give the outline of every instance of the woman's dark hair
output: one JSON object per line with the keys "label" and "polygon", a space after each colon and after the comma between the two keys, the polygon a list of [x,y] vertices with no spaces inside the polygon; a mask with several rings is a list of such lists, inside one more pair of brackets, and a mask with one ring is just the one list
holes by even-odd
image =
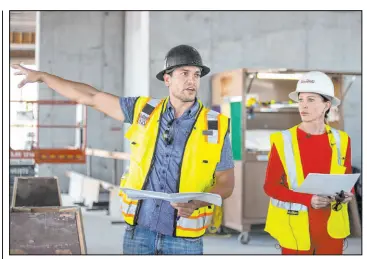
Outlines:
{"label": "woman's dark hair", "polygon": [[[323,95],[319,94],[323,100],[323,102],[328,102],[328,101],[332,102],[330,101],[332,100],[327,97]],[[325,124],[327,124],[327,118],[330,111],[330,107],[325,113],[324,120]],[[300,92],[299,94],[298,92],[298,98],[299,96]]]}

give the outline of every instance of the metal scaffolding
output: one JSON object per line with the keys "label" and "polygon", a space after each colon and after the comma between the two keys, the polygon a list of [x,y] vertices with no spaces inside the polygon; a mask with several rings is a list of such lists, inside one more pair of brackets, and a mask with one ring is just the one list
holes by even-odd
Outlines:
{"label": "metal scaffolding", "polygon": [[[37,104],[32,106],[32,115],[35,111],[33,110],[37,109],[37,123],[19,124],[11,124],[10,127],[37,127],[36,136],[37,142],[28,150],[11,150],[10,155],[10,159],[34,159],[35,164],[42,164],[46,163],[57,164],[68,164],[73,163],[82,164],[86,163],[86,151],[87,129],[86,125],[87,117],[87,109],[83,104],[82,117],[80,122],[73,125],[42,124],[40,124],[40,118],[39,114],[41,105],[78,105],[78,102],[63,100],[37,100],[33,101],[23,100],[10,100],[11,103]],[[40,148],[39,144],[40,128],[74,128],[81,131],[80,135],[81,141],[80,145],[73,148],[68,147],[58,148]]]}

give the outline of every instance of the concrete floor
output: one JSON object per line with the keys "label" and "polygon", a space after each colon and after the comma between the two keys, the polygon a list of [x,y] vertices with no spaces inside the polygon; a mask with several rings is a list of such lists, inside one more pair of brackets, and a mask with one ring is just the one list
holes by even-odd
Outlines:
{"label": "concrete floor", "polygon": [[[122,240],[125,229],[125,224],[111,224],[112,218],[106,215],[106,211],[87,211],[82,207],[84,230],[88,254],[122,254]],[[276,242],[266,233],[260,230],[256,230],[251,233],[251,239],[248,245],[243,245],[237,241],[238,234],[235,234],[223,236],[204,236],[204,254],[280,254],[280,250],[276,248]],[[361,254],[361,238],[349,238],[344,254]],[[63,205],[66,206],[72,205],[69,197],[64,195],[63,198]]]}

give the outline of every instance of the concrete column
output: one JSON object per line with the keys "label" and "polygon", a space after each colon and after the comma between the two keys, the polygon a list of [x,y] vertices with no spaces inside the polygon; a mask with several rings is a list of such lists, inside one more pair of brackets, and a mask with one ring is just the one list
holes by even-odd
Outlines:
{"label": "concrete column", "polygon": [[[150,92],[149,82],[150,72],[149,68],[150,64],[149,54],[149,12],[129,11],[125,13],[125,35],[124,47],[125,51],[124,68],[124,96],[130,97],[139,96],[147,96],[154,95],[154,92]],[[130,152],[129,141],[124,141],[124,152]],[[131,124],[124,123],[124,133]],[[128,166],[128,162],[124,161],[124,170]]]}

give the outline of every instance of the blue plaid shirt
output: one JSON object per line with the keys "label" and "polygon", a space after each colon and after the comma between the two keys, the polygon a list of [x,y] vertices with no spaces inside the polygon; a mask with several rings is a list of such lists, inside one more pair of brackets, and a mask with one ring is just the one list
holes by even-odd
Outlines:
{"label": "blue plaid shirt", "polygon": [[[196,101],[192,107],[186,110],[182,116],[176,119],[174,109],[169,101],[167,107],[162,116],[162,121],[159,133],[159,138],[157,144],[154,163],[150,169],[151,173],[147,182],[146,190],[169,193],[175,193],[179,177],[179,164],[183,155],[185,142],[189,135],[191,127],[195,121],[195,116],[199,110],[199,103]],[[151,199],[143,200],[139,214],[138,220],[138,224],[156,232],[166,235],[172,236],[174,231],[174,208],[166,201]],[[218,164],[216,170],[221,171],[229,169],[234,167],[231,145],[228,133],[227,133],[221,155],[221,160]],[[134,105],[137,97],[120,97],[120,105],[125,117],[125,123],[133,123],[133,117]],[[175,119],[170,129],[174,138],[170,145],[166,145],[163,138],[163,132],[168,128],[167,124],[173,120]]]}

